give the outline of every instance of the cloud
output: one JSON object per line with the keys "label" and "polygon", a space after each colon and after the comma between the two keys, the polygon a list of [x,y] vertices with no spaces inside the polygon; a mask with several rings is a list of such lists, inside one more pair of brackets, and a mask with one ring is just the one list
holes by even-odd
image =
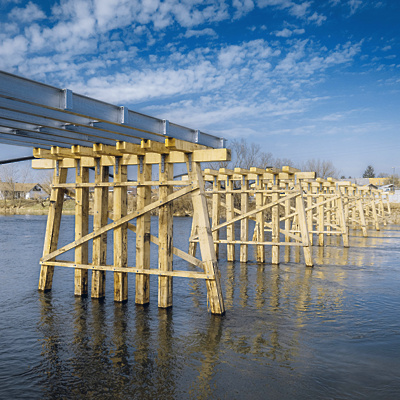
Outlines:
{"label": "cloud", "polygon": [[9,14],[9,18],[23,23],[26,23],[43,19],[47,18],[46,17],[45,13],[35,4],[29,1],[27,5],[23,8],[13,8]]}
{"label": "cloud", "polygon": [[312,15],[310,10],[312,5],[312,1],[306,1],[298,3],[291,0],[258,0],[258,5],[260,8],[271,7],[275,7],[281,10],[287,10],[289,14],[297,18],[305,20],[312,23],[316,23],[317,25],[321,25],[324,20],[325,22],[326,17],[315,12]]}
{"label": "cloud", "polygon": [[350,13],[351,15],[355,13],[359,7],[361,7],[363,5],[363,1],[361,0],[349,0],[348,2],[350,9]]}
{"label": "cloud", "polygon": [[184,37],[188,38],[192,37],[209,36],[216,37],[218,36],[214,30],[210,28],[206,28],[202,30],[188,30],[184,35]]}
{"label": "cloud", "polygon": [[323,22],[327,19],[327,17],[322,15],[315,12],[314,13],[306,19],[310,22],[314,22],[317,26],[321,26]]}
{"label": "cloud", "polygon": [[274,35],[278,37],[283,37],[287,38],[292,36],[294,34],[300,35],[305,33],[305,30],[303,29],[295,29],[291,30],[287,28],[282,29],[284,30],[274,32]]}
{"label": "cloud", "polygon": [[255,5],[253,0],[232,0],[232,5],[236,10],[234,15],[234,19],[238,19],[247,14],[254,9]]}

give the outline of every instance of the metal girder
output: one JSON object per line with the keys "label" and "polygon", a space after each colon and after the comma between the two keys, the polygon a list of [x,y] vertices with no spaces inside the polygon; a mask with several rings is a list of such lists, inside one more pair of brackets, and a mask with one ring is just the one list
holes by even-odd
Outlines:
{"label": "metal girder", "polygon": [[178,139],[200,144],[214,148],[225,148],[225,139],[211,135],[175,124],[168,121],[152,117],[129,110],[125,107],[117,106],[74,93],[70,90],[57,88],[0,71],[0,128],[0,142],[10,144],[24,145],[23,137],[26,137],[26,147],[34,147],[38,143],[49,143],[63,147],[75,144],[89,145],[94,143],[113,144],[120,140],[138,144],[144,139],[161,142],[167,137]]}

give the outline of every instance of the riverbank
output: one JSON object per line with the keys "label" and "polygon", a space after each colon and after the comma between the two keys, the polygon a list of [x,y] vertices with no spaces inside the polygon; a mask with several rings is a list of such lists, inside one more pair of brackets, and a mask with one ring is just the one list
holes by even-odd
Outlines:
{"label": "riverbank", "polygon": [[[31,200],[19,199],[13,201],[1,202],[0,207],[0,215],[47,215],[48,213],[50,202],[49,200]],[[173,203],[173,210],[174,216],[192,216],[193,212],[192,203],[190,197],[177,199]],[[63,215],[75,215],[75,200],[69,199],[64,201],[63,210]],[[128,197],[128,213],[133,212],[136,208],[136,197]],[[92,199],[89,203],[89,214],[93,216],[93,202]],[[112,212],[112,198],[110,195],[109,204],[109,211]],[[153,211],[152,215],[157,215],[157,210]],[[156,200],[156,198],[152,198],[152,202]]]}

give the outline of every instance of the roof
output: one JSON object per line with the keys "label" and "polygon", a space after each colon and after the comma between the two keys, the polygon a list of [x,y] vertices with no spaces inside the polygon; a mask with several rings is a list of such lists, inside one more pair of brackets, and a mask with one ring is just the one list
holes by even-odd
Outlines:
{"label": "roof", "polygon": [[0,191],[10,191],[12,187],[11,185],[13,185],[13,189],[12,190],[16,192],[22,192],[26,193],[31,191],[34,187],[38,185],[39,186],[43,189],[41,185],[38,183],[17,183],[0,182]]}

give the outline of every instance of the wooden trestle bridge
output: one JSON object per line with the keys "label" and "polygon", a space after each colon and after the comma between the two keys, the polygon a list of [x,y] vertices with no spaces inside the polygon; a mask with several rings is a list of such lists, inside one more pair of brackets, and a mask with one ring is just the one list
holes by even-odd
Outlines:
{"label": "wooden trestle bridge", "polygon": [[[135,303],[149,304],[150,275],[158,275],[158,306],[164,308],[172,306],[173,278],[181,277],[206,280],[208,306],[213,314],[223,314],[225,310],[217,261],[221,244],[226,246],[227,261],[235,261],[237,246],[241,263],[249,261],[249,245],[255,249],[257,262],[265,263],[265,248],[271,246],[272,264],[279,264],[281,246],[297,246],[302,248],[306,267],[313,267],[311,247],[316,236],[318,246],[323,246],[325,235],[340,235],[345,247],[349,246],[349,228],[359,228],[366,237],[369,228],[380,230],[390,212],[388,198],[380,191],[330,179],[317,179],[314,172],[303,172],[290,167],[268,168],[202,170],[201,163],[230,161],[230,151],[226,148],[224,139],[145,115],[56,88],[9,74],[0,71],[0,143],[33,147],[33,168],[53,170],[53,179],[38,290],[51,290],[55,266],[75,268],[75,296],[91,295],[92,299],[105,297],[106,270],[114,272],[114,300],[120,302],[128,299],[128,273],[135,273]],[[184,196],[191,196],[194,212],[188,252],[174,247],[172,202]],[[59,248],[58,243],[65,192],[75,198],[75,241]],[[180,257],[199,271],[173,270],[173,256]],[[131,186],[136,188],[137,206],[131,213],[127,210],[128,190]],[[174,180],[174,167],[177,163],[185,165],[188,179]],[[150,228],[150,213],[158,209],[158,236],[153,235]],[[158,246],[158,266],[150,265],[150,242]],[[111,247],[106,238],[110,230],[112,234],[113,264],[107,265],[107,252]],[[89,191],[93,191],[93,226],[89,226]],[[128,266],[128,256],[131,246],[135,246],[135,265]],[[66,261],[61,258],[67,251],[74,251],[74,261]],[[134,243],[128,243],[128,229],[135,233]],[[66,178],[70,169],[75,176],[74,182]],[[150,193],[158,188],[158,198],[154,201]],[[200,248],[201,258],[196,257],[197,244]],[[107,203],[112,190],[112,205]],[[89,260],[89,242],[93,247]],[[128,179],[128,173],[134,176],[133,180]]]}

